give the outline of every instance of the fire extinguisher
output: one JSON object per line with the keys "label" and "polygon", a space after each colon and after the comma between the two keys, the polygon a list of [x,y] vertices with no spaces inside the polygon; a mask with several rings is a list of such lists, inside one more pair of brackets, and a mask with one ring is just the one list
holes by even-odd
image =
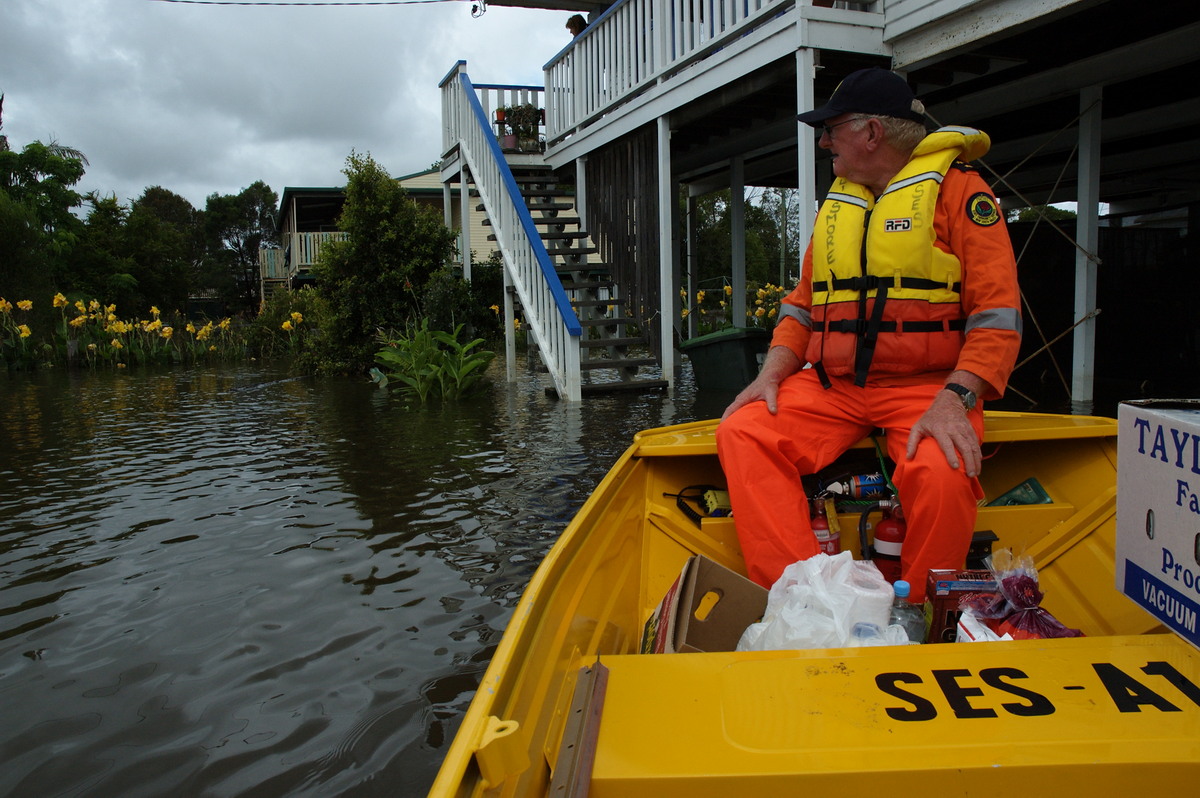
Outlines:
{"label": "fire extinguisher", "polygon": [[[860,517],[859,534],[863,552],[867,554],[889,583],[893,583],[901,578],[901,553],[906,531],[906,526],[902,510],[897,499],[879,501],[864,509]],[[875,525],[873,545],[868,545],[867,537],[868,516],[875,510],[881,510],[884,517]]]}
{"label": "fire extinguisher", "polygon": [[812,529],[818,543],[819,551],[832,556],[839,553],[841,549],[839,536],[836,530],[831,528],[828,512],[829,506],[824,498],[816,498],[811,500],[810,520]]}

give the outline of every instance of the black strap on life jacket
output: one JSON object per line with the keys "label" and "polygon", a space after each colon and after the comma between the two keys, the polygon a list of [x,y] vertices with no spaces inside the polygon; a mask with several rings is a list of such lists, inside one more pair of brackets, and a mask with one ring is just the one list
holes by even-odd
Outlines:
{"label": "black strap on life jacket", "polygon": [[[900,332],[919,332],[926,333],[937,332],[960,331],[965,330],[966,320],[960,318],[949,320],[935,320],[882,321],[879,326],[879,332],[887,333]],[[844,332],[859,335],[865,334],[868,323],[860,319],[844,319],[827,322],[821,321],[814,321],[812,326],[813,332]]]}
{"label": "black strap on life jacket", "polygon": [[901,276],[898,281],[893,277],[883,277],[875,275],[862,275],[848,278],[837,278],[827,281],[814,282],[813,287],[814,294],[829,290],[836,291],[847,290],[863,292],[878,289],[884,286],[897,287],[901,289],[932,290],[948,288],[956,293],[961,293],[961,281],[949,284],[925,278],[909,277]]}

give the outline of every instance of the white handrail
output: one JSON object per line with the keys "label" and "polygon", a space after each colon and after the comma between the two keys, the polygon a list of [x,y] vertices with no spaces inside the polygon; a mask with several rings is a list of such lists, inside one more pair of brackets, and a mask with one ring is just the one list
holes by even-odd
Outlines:
{"label": "white handrail", "polygon": [[[564,290],[500,147],[477,91],[467,76],[464,62],[460,61],[441,84],[443,104],[443,151],[447,153],[457,146],[469,169],[492,224],[508,275],[522,306],[528,331],[533,337],[561,398],[575,402],[581,398],[580,347],[582,328]],[[537,91],[530,87],[487,87],[486,92],[513,91],[530,91]],[[504,96],[492,93],[492,99]]]}
{"label": "white handrail", "polygon": [[610,7],[544,67],[546,95],[546,137],[550,144],[562,139],[580,125],[586,124],[620,101],[634,95],[738,37],[796,4],[797,0],[622,0]]}

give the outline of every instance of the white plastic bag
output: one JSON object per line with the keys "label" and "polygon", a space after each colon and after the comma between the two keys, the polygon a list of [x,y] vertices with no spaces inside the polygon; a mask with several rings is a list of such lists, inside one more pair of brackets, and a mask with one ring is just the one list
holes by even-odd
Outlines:
{"label": "white plastic bag", "polygon": [[[737,647],[739,651],[818,648],[858,645],[884,645],[889,638],[887,633],[893,589],[870,561],[856,561],[847,551],[831,556],[823,553],[789,565],[770,589],[763,621],[747,627]],[[869,624],[879,630],[879,639],[874,635],[852,635],[856,624]]]}

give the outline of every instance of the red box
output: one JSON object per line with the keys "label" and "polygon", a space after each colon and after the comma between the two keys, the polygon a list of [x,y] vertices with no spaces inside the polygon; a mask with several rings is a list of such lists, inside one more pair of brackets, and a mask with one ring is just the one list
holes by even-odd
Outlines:
{"label": "red box", "polygon": [[959,606],[961,600],[966,596],[983,593],[992,594],[998,592],[999,586],[992,571],[982,570],[932,569],[928,572],[925,610],[928,632],[927,643],[955,642],[958,619],[961,613]]}

